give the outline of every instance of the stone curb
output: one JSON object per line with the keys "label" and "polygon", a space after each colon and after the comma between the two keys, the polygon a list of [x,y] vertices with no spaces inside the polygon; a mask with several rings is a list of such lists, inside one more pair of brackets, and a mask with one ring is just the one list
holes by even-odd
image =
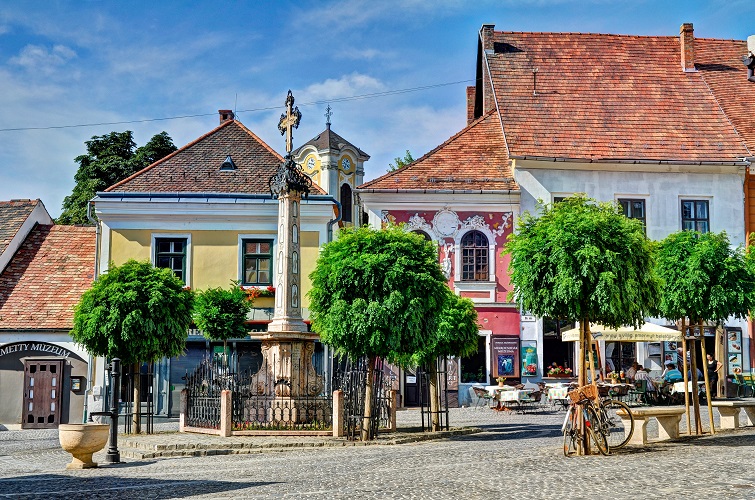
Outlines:
{"label": "stone curb", "polygon": [[178,435],[184,437],[188,434],[170,433],[161,433],[166,439],[159,443],[149,443],[139,437],[122,438],[119,442],[121,457],[135,459],[148,459],[182,457],[197,457],[217,455],[248,454],[289,451],[296,449],[331,447],[350,447],[385,445],[400,445],[432,440],[439,440],[459,436],[483,432],[483,428],[465,427],[430,433],[394,433],[382,435],[377,439],[369,442],[351,441],[340,438],[327,439],[320,441],[290,441],[297,438],[280,438],[273,442],[253,438],[235,437],[234,441],[243,440],[243,442],[213,442],[205,436],[194,442],[170,443],[171,438]]}

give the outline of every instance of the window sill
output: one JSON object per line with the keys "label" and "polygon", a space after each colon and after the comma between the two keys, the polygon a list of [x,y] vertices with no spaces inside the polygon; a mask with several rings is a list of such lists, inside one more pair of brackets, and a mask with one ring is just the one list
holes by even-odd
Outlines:
{"label": "window sill", "polygon": [[497,283],[494,281],[455,281],[453,284],[455,290],[457,294],[463,297],[471,299],[474,303],[491,303],[495,302]]}

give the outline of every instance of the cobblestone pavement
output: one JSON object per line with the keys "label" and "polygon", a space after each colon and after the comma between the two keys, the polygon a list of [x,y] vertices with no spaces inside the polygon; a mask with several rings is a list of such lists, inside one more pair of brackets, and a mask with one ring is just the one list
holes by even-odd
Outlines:
{"label": "cobblestone pavement", "polygon": [[[127,460],[121,464],[80,471],[65,471],[69,456],[58,447],[56,431],[0,431],[0,498],[66,497],[71,498],[393,498],[477,498],[512,497],[517,499],[607,497],[678,498],[682,497],[755,498],[755,480],[747,472],[747,463],[755,463],[755,427],[708,436],[629,449],[608,457],[562,457],[560,427],[564,412],[525,415],[503,414],[488,409],[451,409],[451,425],[482,427],[482,433],[403,445],[354,447],[298,448],[255,454],[145,460]],[[417,425],[420,412],[409,410],[398,412],[399,427]],[[164,424],[161,429],[169,430],[172,424]],[[196,439],[213,439],[204,435]]]}

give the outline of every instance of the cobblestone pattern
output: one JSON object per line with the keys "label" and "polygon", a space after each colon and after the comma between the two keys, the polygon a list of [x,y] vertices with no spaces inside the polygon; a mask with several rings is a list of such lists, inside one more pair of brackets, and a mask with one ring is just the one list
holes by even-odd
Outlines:
{"label": "cobblestone pattern", "polygon": [[[562,457],[560,427],[564,412],[529,415],[502,414],[486,409],[453,409],[450,422],[456,426],[478,426],[484,432],[398,446],[306,447],[257,454],[135,460],[91,470],[67,471],[63,468],[70,458],[57,445],[57,431],[0,431],[0,497],[19,498],[174,498],[191,497],[214,498],[474,498],[513,497],[517,499],[607,497],[677,498],[682,497],[755,498],[755,480],[744,472],[755,457],[755,428],[751,427],[704,437],[628,449],[612,456]],[[398,413],[399,425],[405,427],[419,424],[419,412],[409,410]],[[103,460],[102,451],[94,459]],[[200,440],[213,438],[199,435]]]}

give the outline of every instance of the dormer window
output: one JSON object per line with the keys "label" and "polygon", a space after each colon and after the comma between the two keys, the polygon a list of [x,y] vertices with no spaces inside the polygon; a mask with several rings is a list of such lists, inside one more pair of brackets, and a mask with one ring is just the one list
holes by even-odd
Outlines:
{"label": "dormer window", "polygon": [[230,155],[227,155],[226,158],[221,165],[220,170],[223,171],[231,171],[236,170],[236,166],[233,160]]}

